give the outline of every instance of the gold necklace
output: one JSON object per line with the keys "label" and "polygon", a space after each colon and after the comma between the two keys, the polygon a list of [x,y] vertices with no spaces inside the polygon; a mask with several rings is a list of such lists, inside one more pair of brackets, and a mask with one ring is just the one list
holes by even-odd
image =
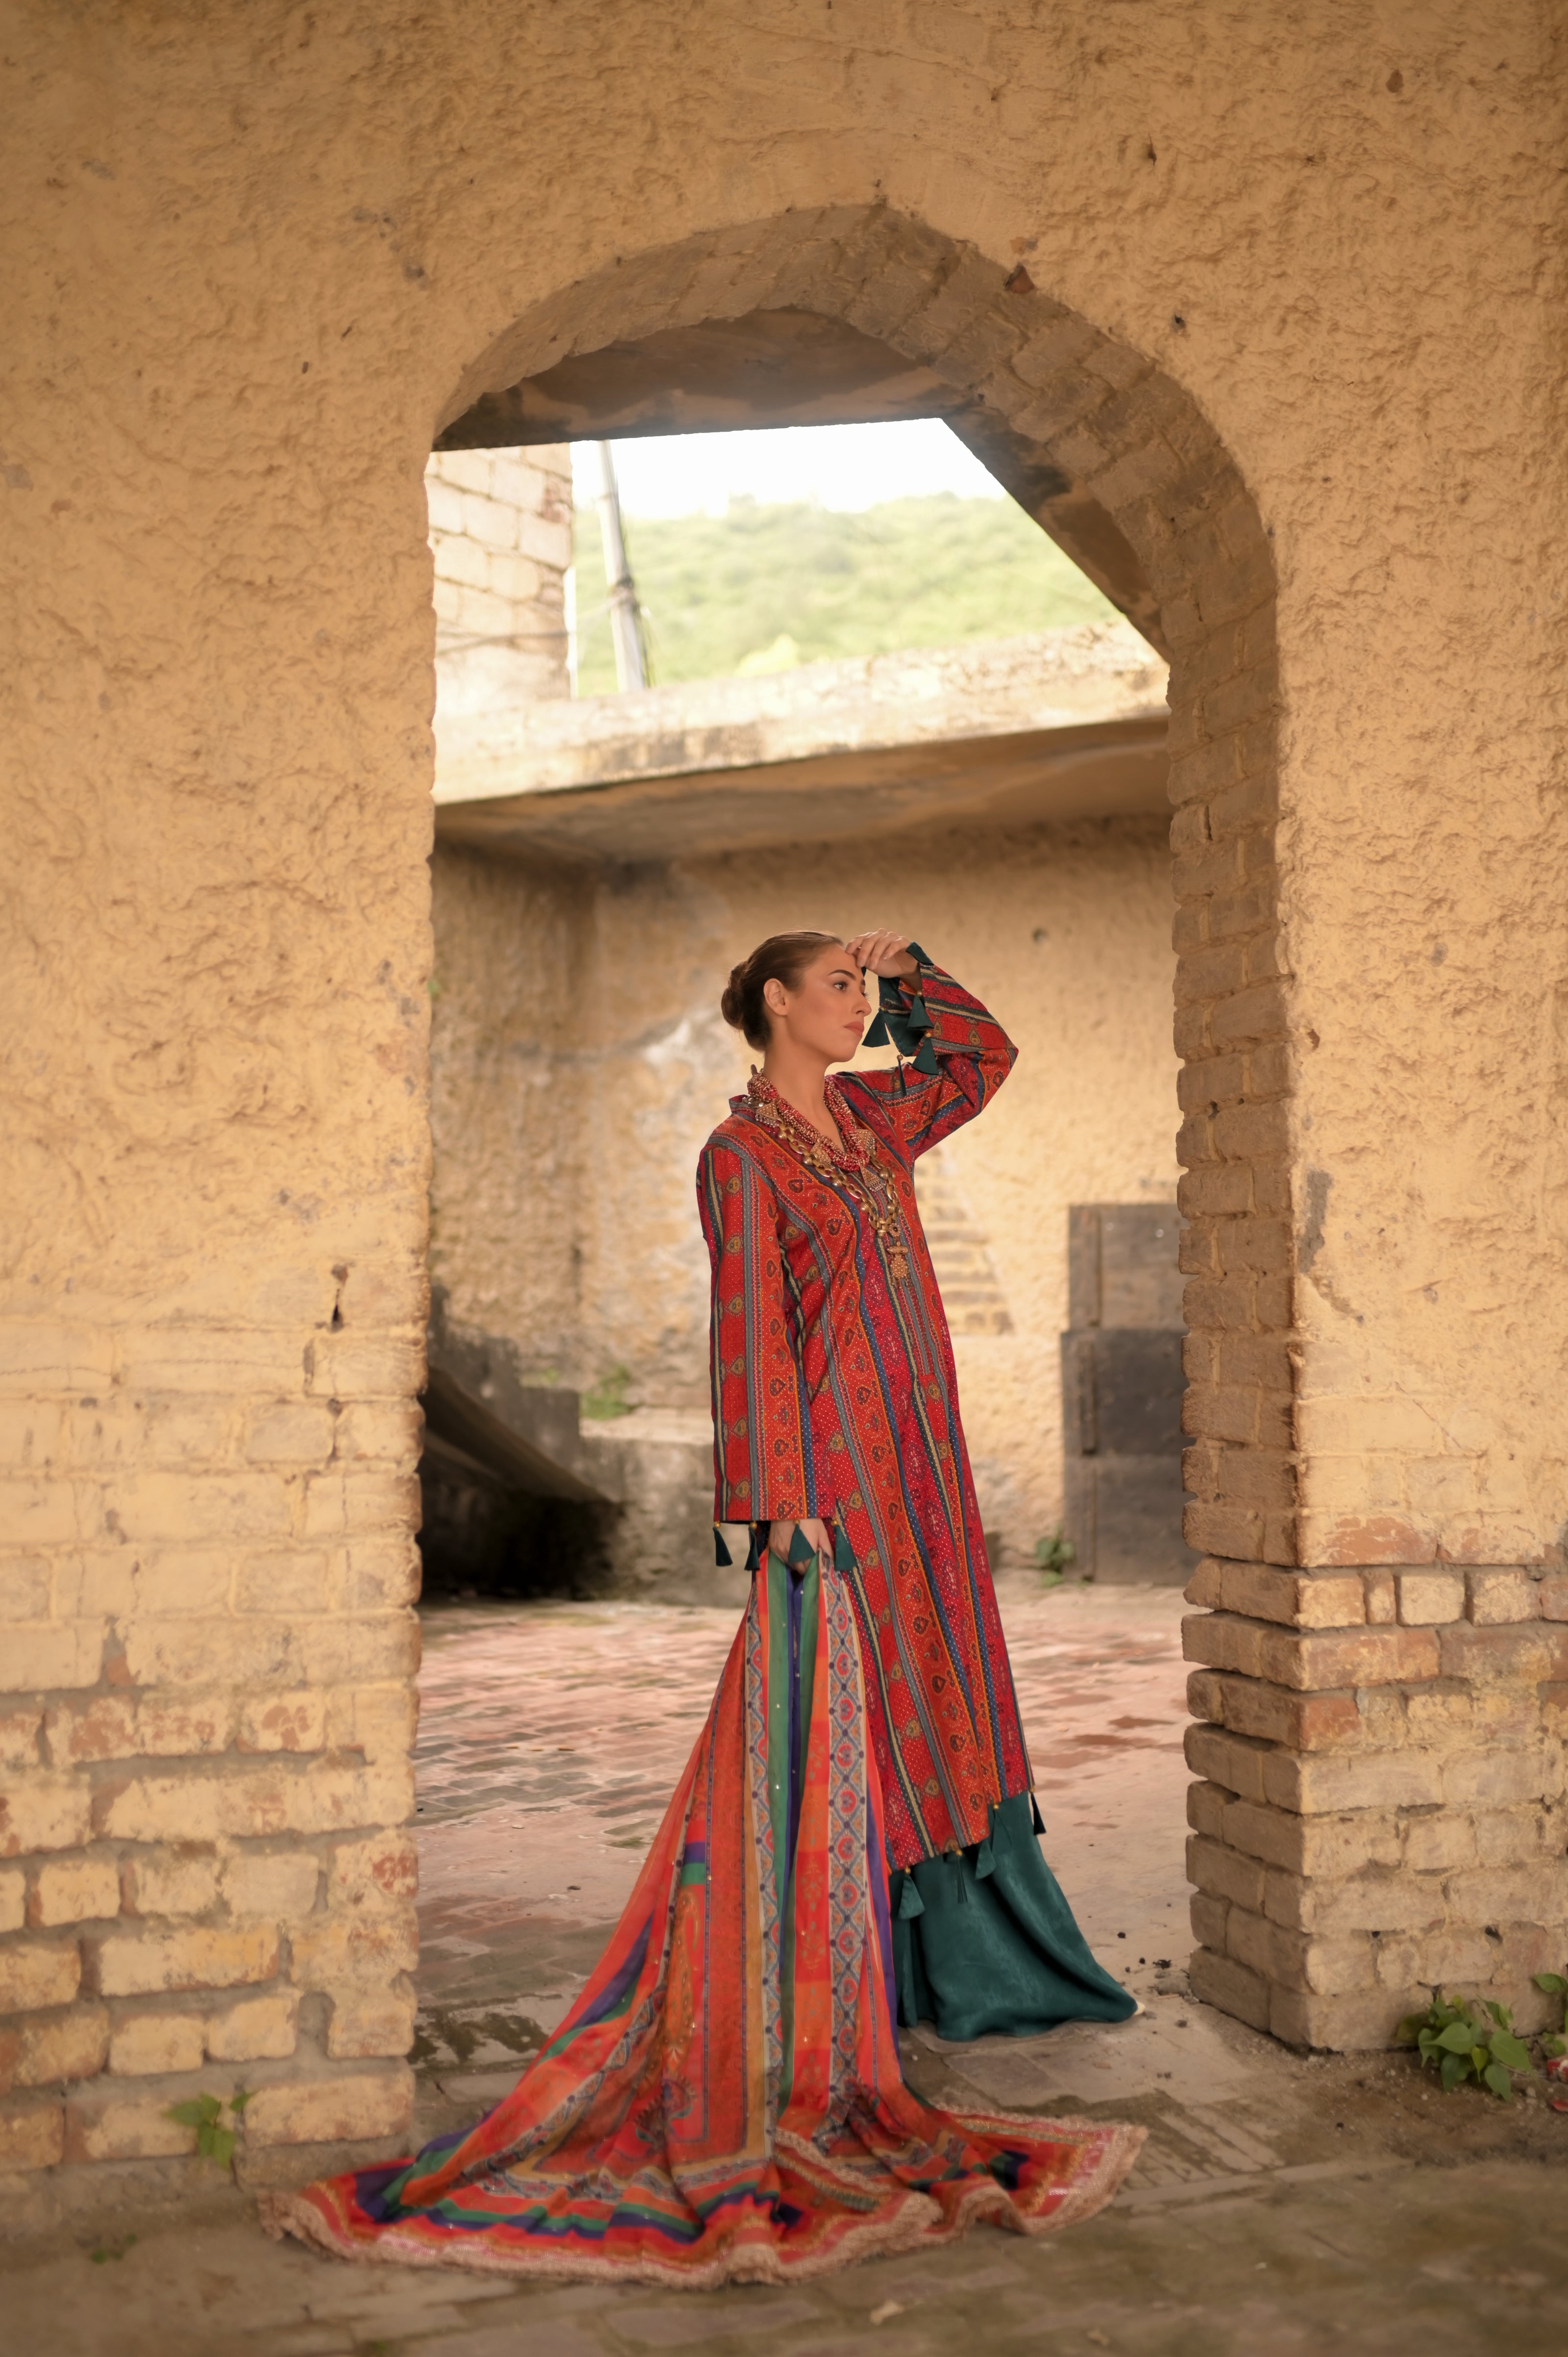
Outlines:
{"label": "gold necklace", "polygon": [[[903,1284],[908,1276],[908,1256],[897,1198],[890,1182],[880,1170],[877,1140],[854,1116],[833,1080],[826,1081],[824,1097],[840,1135],[837,1146],[791,1105],[763,1075],[754,1070],[747,1086],[756,1117],[768,1128],[782,1136],[808,1167],[832,1183],[843,1187],[861,1205],[884,1254],[892,1283]],[[884,1203],[877,1202],[876,1187],[882,1189]]]}

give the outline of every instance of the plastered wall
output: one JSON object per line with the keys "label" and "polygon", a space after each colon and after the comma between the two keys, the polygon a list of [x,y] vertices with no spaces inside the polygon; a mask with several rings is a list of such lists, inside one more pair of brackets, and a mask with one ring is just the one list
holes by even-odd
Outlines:
{"label": "plastered wall", "polygon": [[909,931],[994,1007],[1020,1046],[1021,1060],[994,1108],[940,1157],[946,1207],[961,1220],[995,1281],[990,1318],[955,1317],[963,1408],[986,1525],[1017,1563],[1062,1519],[1058,1334],[1067,1320],[1067,1204],[1081,1200],[1175,1200],[1169,862],[1160,822],[1122,819],[1015,833],[921,834],[836,845],[831,857],[804,845],[590,877],[445,848],[435,857],[435,1172],[433,1265],[460,1320],[513,1338],[529,1370],[589,1388],[621,1368],[639,1405],[706,1408],[708,1266],[693,1200],[696,1155],[756,1059],[716,1013],[728,969],[769,932],[804,924],[843,933],[886,921]]}
{"label": "plastered wall", "polygon": [[442,846],[432,862],[435,929],[432,1125],[440,1146],[433,1174],[430,1263],[460,1322],[510,1340],[532,1379],[579,1383],[605,1371],[602,1335],[588,1348],[581,1340],[580,1214],[585,1165],[596,1147],[591,1114],[597,1091],[582,1049],[594,980],[591,963],[592,875],[547,862],[528,867]]}
{"label": "plastered wall", "polygon": [[[1213,985],[1180,1052],[1219,1067],[1228,1022],[1253,1097],[1198,1096],[1185,1147],[1219,1175],[1268,1170],[1272,1197],[1213,1214],[1264,1266],[1211,1261],[1193,1308],[1268,1345],[1208,1361],[1208,1544],[1356,1565],[1445,1555],[1542,1570],[1568,1516],[1560,1405],[1568,1315],[1563,1227],[1563,36],[1542,0],[1328,7],[1305,25],[1219,0],[944,5],[927,0],[337,9],[231,0],[199,16],[17,1],[7,13],[4,411],[7,870],[4,1320],[8,1757],[0,2009],[12,2021],[4,2165],[187,2168],[166,2102],[213,2079],[237,1986],[299,1999],[292,2050],[223,2065],[255,2083],[247,2165],[293,2168],[403,2133],[409,1896],[381,1840],[405,1815],[412,1471],[424,1279],[433,587],[422,478],[433,438],[513,350],[544,364],[519,326],[597,275],[579,321],[614,337],[778,287],[757,253],[799,256],[798,300],[831,287],[840,219],[914,224],[945,260],[929,280],[897,255],[857,304],[1002,401],[1026,398],[1006,353],[1035,353],[1044,437],[1097,484],[1151,565],[1173,647],[1178,899],[1261,894],[1253,940],[1280,951],[1251,1033],[1246,964],[1201,930],[1176,942]],[[1252,1636],[1237,1679],[1275,1691],[1344,1676],[1436,1677],[1443,1648],[1381,1645],[1369,1602],[1357,1653]],[[1251,1907],[1224,1999],[1269,2019],[1269,1989],[1328,1971],[1315,1941]],[[1523,1699],[1556,1661],[1538,1610],[1530,1638],[1471,1654]],[[206,1844],[216,1879],[140,1887],[175,1838]],[[1213,842],[1273,759],[1281,820]],[[224,1879],[231,1855],[317,1859],[313,1877]],[[1230,468],[1219,511],[1194,486],[1200,426]],[[128,1697],[107,1749],[72,1749],[78,1716]],[[113,2041],[144,2011],[186,2021],[157,2051]],[[1001,301],[1022,262],[1045,326]],[[1357,2017],[1368,2037],[1402,2000],[1385,1988]],[[1508,1903],[1547,1909],[1539,1861]],[[1353,2034],[1296,2008],[1303,2036]],[[1300,1726],[1266,1723],[1286,1765]]]}

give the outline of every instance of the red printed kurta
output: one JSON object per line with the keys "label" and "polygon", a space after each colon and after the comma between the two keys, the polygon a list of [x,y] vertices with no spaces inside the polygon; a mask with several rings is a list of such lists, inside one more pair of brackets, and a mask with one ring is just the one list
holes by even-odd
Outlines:
{"label": "red printed kurta", "polygon": [[849,1187],[805,1164],[782,1135],[762,1124],[744,1096],[708,1141],[698,1168],[698,1201],[713,1263],[712,1365],[717,1521],[737,1523],[822,1517],[847,1534],[855,1561],[846,1578],[859,1615],[871,1743],[885,1792],[889,1857],[897,1867],[985,1839],[994,1803],[1029,1788],[1031,1779],[960,1418],[951,1343],[913,1190],[914,1161],[980,1112],[1009,1071],[1016,1052],[998,1024],[963,987],[928,962],[908,987],[924,996],[938,1069],[930,1077],[910,1067],[836,1075],[849,1106],[879,1143],[875,1176],[896,1194],[908,1255],[908,1275],[897,1283],[872,1220]]}
{"label": "red printed kurta", "polygon": [[[1107,2124],[932,2111],[904,2083],[897,2040],[897,1940],[887,1866],[985,1835],[992,1802],[1024,1789],[1027,1770],[957,1414],[951,1353],[909,1183],[914,1157],[979,1109],[1013,1059],[1004,1036],[957,985],[932,973],[923,994],[936,1025],[937,1075],[865,1075],[843,1084],[882,1144],[911,1255],[907,1275],[843,1190],[820,1181],[741,1104],[703,1152],[700,1189],[714,1265],[721,1519],[832,1517],[854,1543],[853,1573],[829,1557],[796,1577],[774,1555],[760,1569],[709,1717],[607,1950],[562,2026],[475,2127],[440,2136],[414,2158],[260,2198],[263,2223],[344,2256],[525,2275],[703,2286],[810,2278],[861,2256],[919,2249],[983,2219],[1040,2234],[1103,2207],[1132,2166],[1145,2131]],[[996,1882],[1008,1872],[1009,1813],[997,1823]]]}

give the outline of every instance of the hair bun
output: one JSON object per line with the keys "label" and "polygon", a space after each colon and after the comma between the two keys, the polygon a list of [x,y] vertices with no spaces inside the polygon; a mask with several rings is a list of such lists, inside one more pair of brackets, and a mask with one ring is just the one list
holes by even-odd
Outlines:
{"label": "hair bun", "polygon": [[767,1050],[769,1035],[769,1020],[763,994],[766,982],[778,978],[789,991],[798,988],[803,972],[827,945],[840,942],[838,936],[822,932],[805,931],[770,936],[747,959],[733,967],[719,1005],[725,1023],[741,1031],[750,1046],[759,1052]]}

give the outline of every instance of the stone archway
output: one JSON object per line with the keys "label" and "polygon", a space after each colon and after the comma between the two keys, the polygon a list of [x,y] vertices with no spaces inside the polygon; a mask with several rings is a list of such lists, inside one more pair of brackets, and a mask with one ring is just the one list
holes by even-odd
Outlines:
{"label": "stone archway", "polygon": [[[1187,1327],[1187,1536],[1208,1555],[1208,1600],[1250,1613],[1269,1608],[1233,1598],[1251,1566],[1297,1562],[1293,1410],[1291,1201],[1286,1126],[1291,1063],[1277,911],[1275,580],[1269,537],[1236,465],[1193,400],[1165,371],[1004,265],[882,206],[791,213],[633,255],[549,298],[509,328],[465,372],[440,421],[439,447],[460,447],[696,425],[825,422],[833,414],[940,414],[1169,661],[1171,830]],[[1255,1865],[1212,1840],[1194,1851],[1200,1939],[1194,1984],[1217,2003],[1289,2037],[1316,2034],[1303,2011],[1306,1968],[1263,1920]],[[752,354],[804,320],[811,352],[792,404],[767,383],[736,409],[736,387]],[[1223,1813],[1241,1780],[1218,1729],[1194,1728],[1188,1750]],[[1284,1749],[1308,1739],[1282,1727]]]}
{"label": "stone archway", "polygon": [[1291,1361],[1290,1188],[1285,1131],[1289,1046],[1277,928],[1274,576],[1268,536],[1237,467],[1188,393],[1153,362],[994,261],[881,205],[785,214],[633,255],[548,299],[510,328],[466,370],[439,423],[442,447],[525,438],[531,415],[562,420],[529,391],[542,376],[558,386],[574,357],[616,350],[623,384],[639,346],[719,322],[794,311],[831,318],[953,392],[943,412],[1035,517],[1168,657],[1177,1053],[1182,1058],[1181,1205],[1187,1224],[1187,1534],[1191,1544],[1236,1561],[1295,1562]]}

